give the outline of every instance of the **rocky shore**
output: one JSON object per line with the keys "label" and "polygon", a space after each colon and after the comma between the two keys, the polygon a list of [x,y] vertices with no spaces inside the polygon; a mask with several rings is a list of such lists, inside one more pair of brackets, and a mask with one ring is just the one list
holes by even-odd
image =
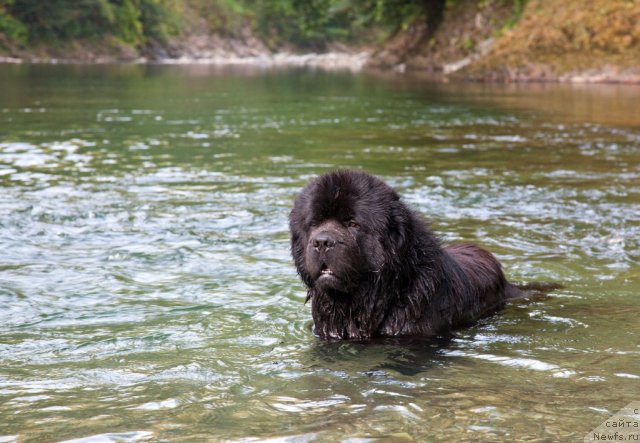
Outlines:
{"label": "rocky shore", "polygon": [[306,67],[315,69],[357,72],[365,70],[381,70],[399,73],[409,72],[416,73],[424,72],[433,81],[477,81],[484,82],[517,83],[539,82],[584,84],[595,83],[640,84],[640,69],[611,66],[557,75],[544,66],[531,65],[526,69],[517,70],[499,69],[478,73],[465,73],[464,69],[480,56],[470,56],[442,65],[441,70],[422,70],[410,67],[403,63],[391,66],[381,67],[375,64],[371,64],[372,56],[368,50],[358,52],[335,52],[299,54],[282,52],[251,55],[237,55],[227,54],[215,55],[207,54],[160,58],[138,57],[125,59],[109,56],[71,58],[43,57],[22,57],[0,56],[0,64],[20,64],[24,63],[43,64],[112,64],[116,63],[178,65],[244,66],[262,69],[296,67]]}
{"label": "rocky shore", "polygon": [[98,64],[126,63],[139,64],[184,65],[192,64],[226,66],[246,66],[260,68],[295,67],[305,67],[329,70],[345,70],[356,72],[364,69],[369,58],[369,53],[365,51],[355,53],[337,52],[297,54],[283,52],[244,56],[234,55],[222,55],[182,56],[175,58],[155,58],[141,57],[124,59],[108,56],[89,58],[56,58],[32,57],[24,58],[0,56],[0,63],[6,63],[19,64],[23,63],[46,64],[83,64],[87,63]]}
{"label": "rocky shore", "polygon": [[60,47],[51,47],[43,46],[26,49],[15,48],[5,55],[0,54],[0,63],[76,64],[110,64],[117,63],[177,65],[192,64],[229,66],[233,65],[250,66],[261,68],[288,67],[306,67],[330,70],[360,71],[366,66],[370,58],[370,52],[362,49],[356,49],[340,44],[331,45],[325,52],[300,53],[290,50],[271,51],[261,40],[255,37],[248,27],[232,36],[222,36],[211,31],[204,23],[193,32],[179,39],[173,39],[162,44],[154,43],[141,50],[107,40],[99,41],[75,41]]}

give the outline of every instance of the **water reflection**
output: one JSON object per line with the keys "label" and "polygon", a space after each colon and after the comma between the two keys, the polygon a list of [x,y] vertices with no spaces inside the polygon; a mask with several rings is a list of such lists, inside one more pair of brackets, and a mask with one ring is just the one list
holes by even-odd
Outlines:
{"label": "water reflection", "polygon": [[314,345],[312,360],[317,360],[320,366],[342,368],[346,365],[355,365],[360,367],[359,372],[368,376],[385,375],[388,371],[409,377],[426,372],[434,366],[442,366],[447,360],[445,355],[452,343],[452,337],[430,339],[412,338],[392,338],[378,339],[368,342],[318,342]]}

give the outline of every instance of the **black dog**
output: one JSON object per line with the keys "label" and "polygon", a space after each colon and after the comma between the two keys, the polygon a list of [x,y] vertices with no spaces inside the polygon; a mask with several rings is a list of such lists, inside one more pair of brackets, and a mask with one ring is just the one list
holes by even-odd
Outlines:
{"label": "black dog", "polygon": [[445,334],[454,328],[468,324],[503,307],[506,300],[523,295],[522,291],[506,281],[500,264],[490,252],[470,244],[443,247],[424,221],[404,204],[394,190],[376,177],[357,171],[339,171],[323,175],[310,182],[297,197],[290,215],[291,248],[297,271],[308,289],[307,300],[311,299],[315,333],[322,339],[365,339],[384,336],[433,336]]}

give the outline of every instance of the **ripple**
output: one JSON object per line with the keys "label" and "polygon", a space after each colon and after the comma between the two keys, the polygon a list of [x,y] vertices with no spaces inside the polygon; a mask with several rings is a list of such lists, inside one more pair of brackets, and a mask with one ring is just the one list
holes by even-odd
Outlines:
{"label": "ripple", "polygon": [[480,354],[463,351],[452,350],[445,352],[446,355],[454,357],[464,357],[488,361],[510,367],[535,371],[550,372],[552,373],[553,377],[564,378],[572,376],[576,374],[574,371],[563,369],[557,365],[544,362],[539,360],[528,358],[516,358],[487,354]]}
{"label": "ripple", "polygon": [[141,431],[131,431],[133,432],[110,433],[99,434],[67,440],[60,443],[113,443],[118,442],[131,443],[147,441],[150,441],[153,436],[153,432]]}
{"label": "ripple", "polygon": [[[272,72],[227,75],[216,71],[141,66],[55,67],[25,66],[22,74],[6,73],[2,114],[10,123],[0,140],[0,336],[0,440],[161,441],[176,440],[321,440],[376,439],[425,441],[462,435],[471,440],[522,438],[569,440],[617,404],[637,380],[637,342],[640,187],[637,127],[577,121],[542,110],[516,111],[513,104],[554,95],[531,88],[497,91],[491,87],[433,85],[365,76]],[[446,242],[473,241],[487,247],[499,257],[509,278],[520,281],[560,281],[566,286],[545,299],[518,303],[446,339],[323,344],[313,336],[310,307],[289,255],[288,213],[296,193],[314,175],[338,167],[364,168],[385,177],[412,207],[429,218]],[[500,93],[510,100],[507,107],[498,106]]]}

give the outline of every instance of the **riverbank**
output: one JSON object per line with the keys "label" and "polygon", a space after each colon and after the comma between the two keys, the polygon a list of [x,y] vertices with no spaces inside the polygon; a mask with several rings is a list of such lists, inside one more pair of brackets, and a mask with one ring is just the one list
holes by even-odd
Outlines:
{"label": "riverbank", "polygon": [[20,64],[24,63],[43,64],[107,64],[122,63],[145,64],[182,65],[192,64],[226,66],[252,66],[258,68],[296,67],[305,67],[329,70],[346,70],[355,72],[363,70],[369,58],[369,53],[365,51],[355,53],[347,52],[336,52],[297,54],[287,53],[267,53],[251,56],[241,56],[233,55],[215,56],[164,58],[158,59],[143,57],[124,60],[112,57],[99,57],[90,59],[82,58],[43,58],[37,57],[24,59],[15,57],[0,57],[0,63]]}
{"label": "riverbank", "polygon": [[306,52],[290,44],[282,44],[275,48],[258,35],[250,24],[246,23],[237,26],[233,32],[221,32],[204,19],[195,20],[189,31],[161,42],[152,42],[140,48],[110,37],[99,39],[78,39],[53,45],[43,43],[25,48],[14,45],[0,37],[0,63],[132,63],[238,65],[265,68],[292,66],[334,70],[362,71],[366,69],[424,73],[435,80],[452,81],[599,83],[625,83],[640,84],[640,2],[568,0],[561,3],[554,1],[530,0],[523,6],[523,2],[457,0],[447,5],[438,21],[430,21],[420,16],[377,43],[373,40],[359,44],[329,43],[323,51]]}
{"label": "riverbank", "polygon": [[528,0],[518,22],[499,36],[486,54],[459,71],[462,78],[501,82],[531,82],[610,83],[640,83],[640,2],[600,0],[568,0],[561,3],[547,0]]}
{"label": "riverbank", "polygon": [[287,67],[304,67],[316,69],[357,72],[364,71],[389,71],[400,73],[424,74],[434,81],[466,81],[522,83],[534,82],[587,84],[591,83],[640,84],[640,70],[633,68],[622,68],[618,66],[608,66],[558,75],[545,65],[531,65],[519,70],[512,70],[508,68],[481,70],[475,67],[470,71],[458,71],[470,63],[471,59],[467,58],[443,65],[442,71],[429,69],[425,70],[402,64],[385,67],[370,64],[371,53],[367,51],[359,52],[336,52],[297,54],[289,53],[267,53],[251,56],[221,55],[222,56],[164,58],[158,59],[145,57],[129,58],[124,59],[110,56],[101,56],[90,58],[60,58],[30,57],[24,58],[0,56],[0,64],[110,64],[125,63],[138,64],[183,65],[242,66],[263,69]]}
{"label": "riverbank", "polygon": [[412,23],[408,28],[390,38],[381,49],[374,53],[367,65],[383,69],[425,72],[436,78],[446,80],[498,82],[617,83],[640,84],[640,2],[569,0],[561,3],[547,0],[529,0],[521,10],[515,10],[510,2],[460,0],[447,7],[437,29],[428,29],[423,22]]}
{"label": "riverbank", "polygon": [[287,67],[306,67],[330,70],[361,71],[370,59],[370,51],[364,48],[335,43],[327,46],[324,52],[301,52],[290,46],[272,51],[252,30],[249,26],[242,26],[233,33],[220,34],[202,19],[190,31],[178,37],[173,37],[163,42],[153,42],[142,48],[124,44],[120,41],[109,37],[98,39],[81,39],[49,45],[43,43],[25,48],[5,44],[5,50],[0,52],[0,63],[67,64],[110,64],[121,63],[144,64],[189,64],[254,66],[260,68]]}

